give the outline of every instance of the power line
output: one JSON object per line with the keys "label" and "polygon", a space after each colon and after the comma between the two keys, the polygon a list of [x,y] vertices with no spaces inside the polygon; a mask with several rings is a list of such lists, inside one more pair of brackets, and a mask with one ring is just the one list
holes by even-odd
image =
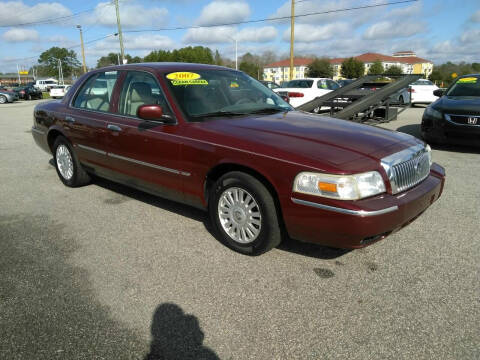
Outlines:
{"label": "power line", "polygon": [[[4,63],[15,62],[23,61],[27,60],[36,59],[40,56],[37,55],[35,56],[14,59],[2,60],[0,62]],[[117,32],[112,34],[104,35],[104,36],[87,41],[84,42],[84,45],[96,42],[110,37],[117,36]],[[66,48],[68,50],[70,50],[81,46],[81,44],[79,43]]]}
{"label": "power line", "polygon": [[0,28],[16,27],[20,27],[36,25],[42,25],[49,24],[61,21],[72,19],[80,15],[96,10],[100,6],[103,7],[110,6],[114,3],[111,2],[104,4],[102,4],[96,7],[80,11],[72,14],[59,17],[42,20],[32,22],[13,24],[4,25],[0,25]]}
{"label": "power line", "polygon": [[[291,19],[291,16],[283,16],[279,17],[267,18],[235,22],[206,25],[185,26],[177,27],[161,28],[151,29],[129,30],[123,32],[126,33],[153,32],[162,31],[168,31],[181,30],[201,28],[206,28],[224,26],[236,25],[252,23],[257,23],[261,22],[282,20]],[[356,10],[379,7],[384,6],[401,4],[410,3],[420,1],[418,0],[400,0],[402,1],[397,1],[377,4],[360,6],[347,8],[324,11],[314,12],[312,13],[295,15],[294,18],[304,17],[349,11]]]}

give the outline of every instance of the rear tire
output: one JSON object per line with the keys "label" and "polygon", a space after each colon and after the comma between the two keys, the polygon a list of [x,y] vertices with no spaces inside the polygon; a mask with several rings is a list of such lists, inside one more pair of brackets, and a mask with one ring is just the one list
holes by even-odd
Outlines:
{"label": "rear tire", "polygon": [[69,141],[65,137],[60,135],[55,140],[53,149],[55,168],[60,179],[67,187],[77,187],[85,185],[89,183],[91,179],[87,172],[83,168],[78,159]]}
{"label": "rear tire", "polygon": [[282,236],[275,203],[272,195],[262,183],[252,176],[242,172],[233,171],[226,174],[216,181],[209,194],[209,213],[211,220],[220,239],[225,245],[240,253],[250,255],[258,255],[268,251],[280,244]]}

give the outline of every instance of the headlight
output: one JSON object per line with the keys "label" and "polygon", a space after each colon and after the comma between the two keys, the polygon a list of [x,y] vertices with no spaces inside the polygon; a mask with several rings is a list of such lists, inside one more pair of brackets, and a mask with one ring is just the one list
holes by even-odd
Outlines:
{"label": "headlight", "polygon": [[293,188],[294,192],[298,192],[303,193],[330,198],[345,200],[355,200],[371,196],[385,192],[385,184],[379,172],[374,171],[352,175],[336,175],[308,172],[303,172],[298,174],[295,179]]}
{"label": "headlight", "polygon": [[443,119],[443,114],[439,111],[435,109],[431,106],[428,106],[425,110],[425,114],[433,118],[438,119]]}

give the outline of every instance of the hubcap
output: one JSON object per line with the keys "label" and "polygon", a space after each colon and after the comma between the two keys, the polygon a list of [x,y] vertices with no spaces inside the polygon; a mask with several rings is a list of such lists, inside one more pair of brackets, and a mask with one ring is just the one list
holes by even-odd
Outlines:
{"label": "hubcap", "polygon": [[1,104],[6,103],[6,98],[4,96],[0,96],[0,103],[3,103]]}
{"label": "hubcap", "polygon": [[221,226],[231,239],[242,244],[247,244],[252,242],[257,238],[260,233],[261,227],[261,214],[259,206],[253,196],[243,189],[237,187],[233,187],[225,190],[221,195],[218,204],[218,214]]}
{"label": "hubcap", "polygon": [[71,179],[73,175],[73,164],[72,157],[69,150],[65,145],[62,144],[57,147],[56,154],[56,161],[58,169],[63,178],[67,180]]}

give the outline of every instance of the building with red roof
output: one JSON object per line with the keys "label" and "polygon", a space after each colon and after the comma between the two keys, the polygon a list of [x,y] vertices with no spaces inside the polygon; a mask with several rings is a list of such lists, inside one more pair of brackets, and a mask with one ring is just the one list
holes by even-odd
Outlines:
{"label": "building with red roof", "polygon": [[[399,51],[390,56],[378,53],[369,52],[353,57],[365,64],[365,74],[367,74],[370,67],[375,61],[380,61],[385,69],[391,66],[399,66],[404,74],[423,74],[426,78],[430,75],[433,69],[433,62],[419,57],[412,51]],[[285,59],[264,66],[263,75],[263,80],[272,81],[279,83],[289,80],[290,70],[289,72],[290,59]],[[293,79],[298,79],[307,77],[305,73],[309,64],[315,59],[309,58],[294,58],[294,64]],[[334,79],[341,78],[341,63],[348,58],[334,58],[329,60],[334,69]]]}

